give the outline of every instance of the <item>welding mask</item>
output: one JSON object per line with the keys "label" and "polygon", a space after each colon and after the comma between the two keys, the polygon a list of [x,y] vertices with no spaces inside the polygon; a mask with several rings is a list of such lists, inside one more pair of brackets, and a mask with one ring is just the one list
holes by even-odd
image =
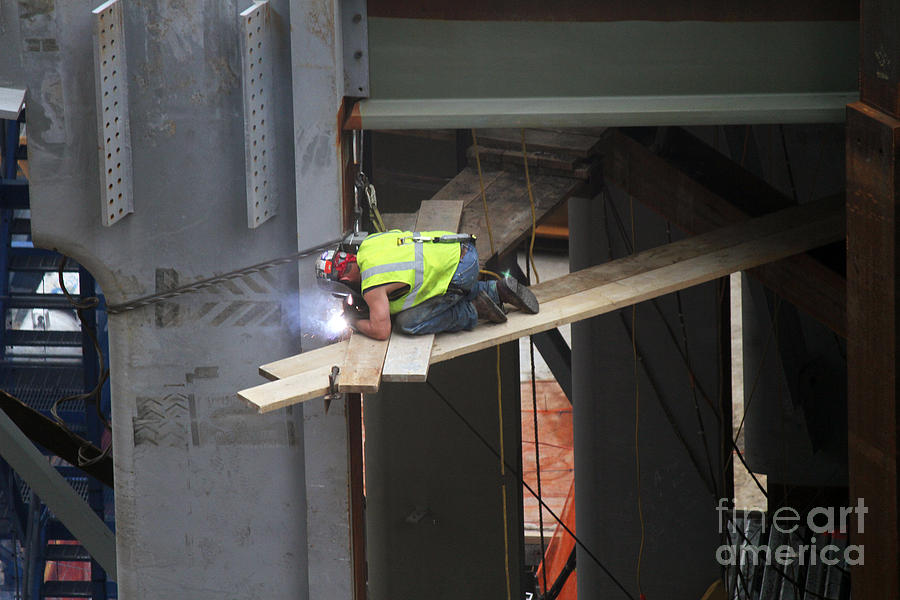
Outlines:
{"label": "welding mask", "polygon": [[364,232],[354,232],[345,237],[337,247],[324,251],[316,261],[316,276],[319,286],[324,288],[339,296],[344,296],[352,292],[359,293],[359,284],[353,284],[344,277],[352,264],[356,262],[356,255],[362,242],[368,234]]}

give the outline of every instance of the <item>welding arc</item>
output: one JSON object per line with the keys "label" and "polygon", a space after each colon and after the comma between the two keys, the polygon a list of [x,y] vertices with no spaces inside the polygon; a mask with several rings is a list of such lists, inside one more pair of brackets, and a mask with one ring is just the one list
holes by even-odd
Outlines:
{"label": "welding arc", "polygon": [[[612,573],[560,518],[538,495],[528,484],[516,468],[504,460],[506,468],[517,477],[519,481],[538,501],[542,507],[548,511],[557,522],[574,540],[622,592],[631,600],[635,600],[635,598]],[[446,396],[439,391],[431,381],[427,381],[428,386],[480,441],[496,457],[500,459],[501,455],[491,444],[465,417],[449,400]]]}
{"label": "welding arc", "polygon": [[273,259],[220,275],[200,280],[187,285],[148,295],[124,302],[107,306],[107,314],[117,314],[153,304],[179,296],[197,291],[268,269],[272,267],[291,262],[310,256],[334,247],[341,242],[343,238],[339,238],[325,243],[319,246],[281,257]]}

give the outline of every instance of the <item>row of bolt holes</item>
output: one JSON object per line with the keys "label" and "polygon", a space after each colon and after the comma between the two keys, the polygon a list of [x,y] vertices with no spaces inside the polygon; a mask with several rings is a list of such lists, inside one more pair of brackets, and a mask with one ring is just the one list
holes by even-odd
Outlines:
{"label": "row of bolt holes", "polygon": [[[258,93],[261,98],[264,88],[260,87]],[[255,164],[258,159],[258,155],[254,153],[253,158]],[[258,185],[253,188],[255,193],[259,193],[259,187]],[[262,42],[258,42],[256,48],[261,50]],[[264,108],[264,104],[260,103],[259,107],[260,113]],[[264,163],[261,169],[265,172],[268,166]],[[252,41],[253,34],[251,31],[247,37]],[[252,58],[254,48],[250,47],[249,52]],[[257,58],[257,64],[262,64],[262,58]],[[251,94],[251,100],[256,100],[256,94]],[[267,180],[263,180],[263,188],[267,187]],[[251,85],[255,84],[256,79],[251,77]],[[265,120],[261,119],[260,126],[265,126]],[[258,126],[254,124],[251,129],[255,132]],[[257,109],[252,109],[252,116],[256,115]],[[264,194],[263,202],[267,202],[268,196]],[[261,72],[257,76],[260,80],[264,77]],[[254,63],[250,63],[250,70],[254,70]],[[254,170],[254,178],[258,177],[258,171]],[[262,156],[265,157],[267,151],[262,149]],[[261,27],[257,27],[256,33],[261,33]],[[261,218],[258,214],[255,219],[258,223]],[[261,141],[265,142],[265,134],[262,134]],[[268,209],[266,209],[263,216],[268,216]],[[257,147],[257,141],[253,140],[253,146]],[[254,206],[259,207],[260,202],[256,201]],[[252,18],[248,18],[248,24],[252,22]],[[259,11],[257,11],[255,16],[259,17]]]}
{"label": "row of bolt holes", "polygon": [[[103,33],[111,33],[115,25],[114,23],[110,23],[109,28]],[[110,107],[108,104],[104,106],[104,114],[109,112]],[[109,47],[115,46],[115,38],[109,41]],[[108,136],[106,142],[109,149],[112,139]],[[112,152],[107,152],[107,160],[112,160]],[[116,198],[109,198],[109,204],[114,205]],[[112,54],[109,61],[114,62],[116,58],[116,54]],[[113,123],[118,124],[119,120],[119,116],[115,116]],[[121,169],[121,162],[117,162],[116,166],[116,170]],[[107,130],[111,124],[109,120],[104,124]],[[116,186],[122,183],[122,178],[117,178]],[[110,183],[107,188],[112,191],[115,185]],[[121,206],[118,210],[118,214],[123,214],[124,210]],[[108,168],[108,175],[112,175],[114,169]],[[117,198],[122,201],[123,195],[120,191]],[[115,219],[115,214],[109,214],[109,220]],[[114,136],[118,140],[121,134],[117,131]],[[108,97],[110,91],[104,91],[104,98]],[[100,21],[104,20],[105,14],[100,13]],[[109,76],[103,76],[104,83],[108,81]],[[118,85],[114,85],[112,90],[115,94]],[[121,147],[117,147],[115,152],[118,156]],[[106,67],[108,61],[104,59],[102,65]],[[117,71],[113,70],[111,75],[115,78]],[[118,107],[118,101],[114,101],[113,107]],[[103,51],[107,50],[107,45],[102,46]]]}

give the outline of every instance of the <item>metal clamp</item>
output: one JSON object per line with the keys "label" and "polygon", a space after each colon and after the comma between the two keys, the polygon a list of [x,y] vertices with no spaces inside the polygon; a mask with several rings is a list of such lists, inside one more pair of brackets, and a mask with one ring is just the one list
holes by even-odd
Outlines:
{"label": "metal clamp", "polygon": [[338,365],[333,365],[329,376],[329,392],[324,396],[325,408],[325,413],[327,414],[331,404],[331,400],[339,399],[344,395],[338,391],[338,383],[340,372]]}

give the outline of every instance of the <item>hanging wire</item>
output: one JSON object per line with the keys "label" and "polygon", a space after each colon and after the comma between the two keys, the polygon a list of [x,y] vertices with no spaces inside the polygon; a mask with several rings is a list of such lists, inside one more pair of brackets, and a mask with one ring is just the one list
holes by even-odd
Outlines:
{"label": "hanging wire", "polygon": [[[539,424],[537,402],[534,345],[534,339],[530,334],[529,339],[530,367],[533,419],[536,474],[537,480],[536,482],[537,486],[538,498],[542,497],[542,481],[540,451]],[[542,573],[543,584],[542,588],[545,594],[548,592],[547,581],[546,547],[544,531],[543,514],[543,509],[539,506],[538,513],[541,555],[543,564]],[[526,276],[530,284],[530,272],[529,263],[526,261]]]}
{"label": "hanging wire", "polygon": [[[104,354],[96,335],[94,328],[85,326],[85,320],[84,311],[96,309],[100,302],[97,296],[83,296],[80,301],[70,294],[64,280],[64,270],[68,260],[64,255],[60,261],[57,271],[59,285],[66,298],[75,310],[83,330],[89,337],[97,354],[99,365],[99,374],[97,383],[92,390],[84,393],[68,396],[55,400],[50,408],[51,415],[66,431],[75,435],[58,413],[59,407],[63,404],[75,401],[93,402],[96,414],[107,430],[111,431],[111,425],[101,410],[101,391],[109,377],[109,372],[105,365]],[[112,450],[112,442],[93,458],[86,455],[86,451],[93,446],[89,443],[78,448],[78,458],[77,462],[79,467],[91,466],[106,458]]]}
{"label": "hanging wire", "polygon": [[[592,560],[610,579],[622,592],[629,600],[636,600],[633,596],[613,574],[565,523],[537,494],[533,488],[526,482],[519,471],[512,465],[504,461],[505,467],[518,478],[521,485],[538,500],[539,504],[552,516],[559,526],[565,530],[585,552]],[[495,457],[500,458],[500,454],[491,444],[452,403],[444,394],[440,392],[430,380],[425,382],[438,397],[460,420],[464,425]]]}

